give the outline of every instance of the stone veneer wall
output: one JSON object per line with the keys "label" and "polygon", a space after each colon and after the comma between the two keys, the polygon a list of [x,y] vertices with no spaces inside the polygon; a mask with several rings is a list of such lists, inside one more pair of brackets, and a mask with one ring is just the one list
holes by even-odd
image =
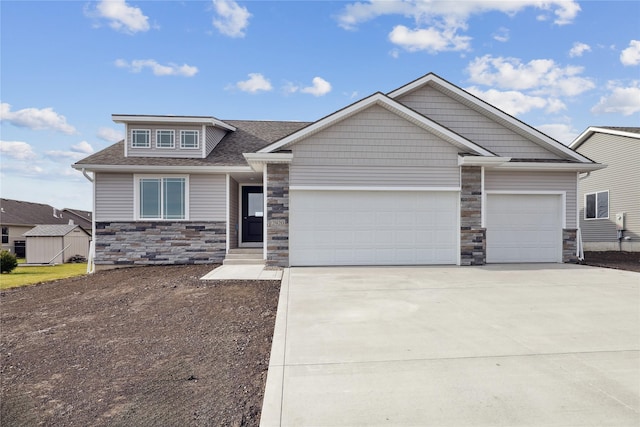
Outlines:
{"label": "stone veneer wall", "polygon": [[460,217],[461,237],[461,243],[460,247],[461,255],[461,265],[484,265],[486,262],[486,229],[481,227],[482,191],[482,174],[481,167],[473,166],[462,166],[461,171]]}
{"label": "stone veneer wall", "polygon": [[578,259],[576,254],[577,248],[577,229],[563,229],[563,234],[562,261],[565,263],[578,263]]}
{"label": "stone veneer wall", "polygon": [[172,264],[206,264],[221,263],[225,257],[226,247],[226,225],[225,221],[209,222],[166,222],[96,222],[96,255],[95,262],[96,266],[122,266]]}
{"label": "stone veneer wall", "polygon": [[266,194],[267,200],[267,234],[266,238],[267,252],[266,266],[271,268],[278,267],[289,267],[289,164],[267,164],[267,190]]}

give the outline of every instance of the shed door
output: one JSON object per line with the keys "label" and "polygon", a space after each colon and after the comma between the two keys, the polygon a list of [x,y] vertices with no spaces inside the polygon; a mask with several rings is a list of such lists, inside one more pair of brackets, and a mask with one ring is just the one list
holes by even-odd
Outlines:
{"label": "shed door", "polygon": [[556,195],[488,194],[486,210],[486,246],[488,263],[547,262],[562,262],[562,196]]}
{"label": "shed door", "polygon": [[326,191],[292,190],[290,194],[290,263],[297,266],[318,265],[397,265],[454,264],[458,263],[458,206],[459,192],[385,191]]}

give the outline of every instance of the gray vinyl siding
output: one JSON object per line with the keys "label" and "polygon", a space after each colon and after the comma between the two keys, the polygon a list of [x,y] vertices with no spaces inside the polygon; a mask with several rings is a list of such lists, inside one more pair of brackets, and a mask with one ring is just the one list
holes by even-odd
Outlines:
{"label": "gray vinyl siding", "polygon": [[216,127],[211,126],[207,126],[206,129],[206,138],[205,136],[206,146],[205,157],[209,155],[222,139],[226,135],[227,131]]}
{"label": "gray vinyl siding", "polygon": [[[623,236],[628,236],[636,242],[640,237],[640,140],[628,137],[596,133],[578,148],[578,152],[599,163],[607,164],[606,168],[593,172],[587,177],[579,181],[580,225],[584,242],[617,242],[617,233],[615,223],[615,214],[624,211],[626,215],[626,230]],[[584,194],[597,192],[609,190],[609,219],[602,219],[584,220]]]}
{"label": "gray vinyl siding", "polygon": [[[203,126],[197,125],[156,124],[136,124],[127,124],[126,134],[127,152],[127,157],[161,157],[184,158],[203,158]],[[197,149],[184,149],[180,148],[180,130],[199,131],[199,145]],[[132,129],[150,130],[150,148],[136,148],[132,147]],[[174,148],[160,148],[156,147],[156,130],[174,130]]]}
{"label": "gray vinyl siding", "polygon": [[547,191],[558,192],[562,191],[566,192],[566,228],[576,228],[577,190],[577,174],[573,172],[528,171],[502,171],[485,169],[484,180],[484,186],[485,192],[492,191],[535,192],[542,192]]}
{"label": "gray vinyl siding", "polygon": [[95,173],[95,220],[98,221],[129,221],[133,220],[134,187],[133,174],[121,173]]}
{"label": "gray vinyl siding", "polygon": [[293,159],[290,171],[290,186],[390,186],[417,187],[421,186],[444,187],[459,187],[459,168],[457,164],[458,149],[423,129],[379,106],[375,105],[293,145]]}
{"label": "gray vinyl siding", "polygon": [[239,213],[239,185],[237,181],[230,177],[229,192],[229,225],[230,229],[229,242],[229,247],[233,249],[238,247]]}
{"label": "gray vinyl siding", "polygon": [[[96,173],[96,221],[132,221],[134,217],[134,174]],[[191,174],[189,180],[189,220],[196,221],[226,221],[226,200],[225,185],[226,179],[225,175],[207,175]]]}
{"label": "gray vinyl siding", "polygon": [[193,174],[189,176],[189,190],[190,214],[188,219],[192,221],[226,221],[226,175],[215,175]]}
{"label": "gray vinyl siding", "polygon": [[517,158],[546,159],[559,159],[557,155],[551,152],[500,124],[430,86],[424,86],[397,99],[398,101],[443,125],[485,148],[501,156]]}

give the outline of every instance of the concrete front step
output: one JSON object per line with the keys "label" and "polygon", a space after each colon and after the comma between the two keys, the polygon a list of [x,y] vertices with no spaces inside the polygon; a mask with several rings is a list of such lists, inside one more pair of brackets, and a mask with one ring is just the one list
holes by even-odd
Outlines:
{"label": "concrete front step", "polygon": [[258,253],[245,253],[247,254],[239,253],[229,253],[227,254],[225,259],[257,259],[262,260],[263,256],[262,252]]}
{"label": "concrete front step", "polygon": [[225,258],[223,261],[223,265],[264,265],[264,260],[262,259],[233,259]]}

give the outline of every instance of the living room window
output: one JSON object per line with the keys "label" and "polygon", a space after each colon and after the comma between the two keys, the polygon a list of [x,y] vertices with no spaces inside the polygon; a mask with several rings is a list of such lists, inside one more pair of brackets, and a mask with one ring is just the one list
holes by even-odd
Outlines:
{"label": "living room window", "polygon": [[141,176],[136,178],[137,183],[138,215],[138,219],[168,220],[177,219],[186,219],[188,215],[188,196],[187,192],[188,184],[188,177],[167,177]]}
{"label": "living room window", "polygon": [[150,148],[150,130],[146,129],[132,129],[131,132],[131,148]]}
{"label": "living room window", "polygon": [[156,148],[175,148],[175,130],[156,130]]}
{"label": "living room window", "polygon": [[1,227],[2,240],[2,244],[8,244],[9,240],[9,234],[8,227]]}
{"label": "living room window", "polygon": [[191,130],[180,130],[181,142],[181,148],[186,149],[195,149],[199,148],[199,131]]}
{"label": "living room window", "polygon": [[585,219],[609,219],[609,191],[604,191],[600,192],[589,193],[585,194]]}

